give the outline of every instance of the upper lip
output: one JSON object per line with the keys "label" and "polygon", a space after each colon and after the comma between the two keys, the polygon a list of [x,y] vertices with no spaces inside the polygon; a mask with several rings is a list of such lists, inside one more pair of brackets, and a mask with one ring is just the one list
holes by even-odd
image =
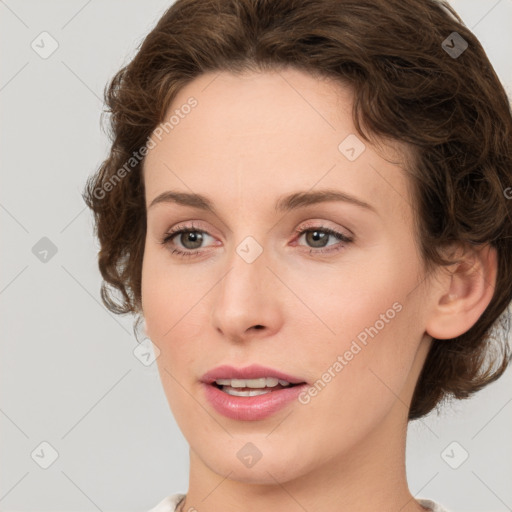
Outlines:
{"label": "upper lip", "polygon": [[297,377],[292,376],[272,368],[254,364],[243,368],[236,368],[232,366],[226,365],[219,366],[207,372],[202,376],[201,381],[205,383],[210,384],[219,379],[253,379],[265,377],[272,377],[286,381],[292,384],[304,383],[305,381]]}

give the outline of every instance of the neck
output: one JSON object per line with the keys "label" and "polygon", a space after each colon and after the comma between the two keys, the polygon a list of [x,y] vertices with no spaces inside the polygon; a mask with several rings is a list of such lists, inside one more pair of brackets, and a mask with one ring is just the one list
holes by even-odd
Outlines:
{"label": "neck", "polygon": [[[426,511],[412,496],[407,486],[405,463],[405,449],[407,429],[407,409],[401,401],[397,400],[394,409],[371,435],[366,437],[358,444],[351,447],[350,451],[324,462],[305,474],[291,480],[286,478],[287,472],[285,467],[280,475],[273,466],[270,471],[263,471],[269,476],[263,481],[236,480],[234,473],[237,467],[223,475],[213,472],[191,449],[190,458],[189,489],[182,510],[189,511],[214,512],[220,510],[227,512],[239,511],[242,505],[245,512],[283,512],[303,512],[308,509],[317,512],[374,512],[378,510],[394,510],[402,512],[422,512]],[[263,456],[258,464],[264,461]]]}

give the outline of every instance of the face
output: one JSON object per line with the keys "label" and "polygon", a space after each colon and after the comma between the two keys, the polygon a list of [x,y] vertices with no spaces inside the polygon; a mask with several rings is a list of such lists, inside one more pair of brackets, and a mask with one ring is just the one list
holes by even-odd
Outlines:
{"label": "face", "polygon": [[[407,407],[431,339],[425,334],[424,308],[427,282],[414,237],[413,215],[405,172],[395,158],[405,150],[397,143],[376,148],[355,138],[356,130],[351,119],[352,97],[349,88],[289,68],[278,73],[204,74],[183,88],[171,104],[166,120],[178,110],[171,129],[159,134],[145,159],[144,172],[147,213],[147,228],[142,277],[142,302],[148,335],[161,352],[157,360],[164,391],[175,418],[198,462],[216,473],[244,482],[273,483],[306,475],[317,468],[346,460],[371,442],[374,455],[405,430]],[[255,364],[263,365],[305,382],[299,395],[263,417],[224,415],[212,405],[202,376],[222,364],[242,368]],[[196,202],[154,200],[166,192],[203,195],[210,202],[211,210]],[[240,449],[261,453],[261,459],[251,467],[240,462]],[[305,195],[326,190],[339,194],[322,201],[303,201]],[[215,389],[228,400],[244,401]]]}

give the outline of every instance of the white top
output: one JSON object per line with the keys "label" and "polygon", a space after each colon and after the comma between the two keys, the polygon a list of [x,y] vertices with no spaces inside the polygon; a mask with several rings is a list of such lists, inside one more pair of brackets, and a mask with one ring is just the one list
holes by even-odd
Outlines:
{"label": "white top", "polygon": [[[166,497],[159,503],[155,507],[147,512],[176,512],[179,504],[186,495],[181,493],[177,493]],[[439,504],[427,499],[417,498],[418,503],[432,512],[450,512]]]}

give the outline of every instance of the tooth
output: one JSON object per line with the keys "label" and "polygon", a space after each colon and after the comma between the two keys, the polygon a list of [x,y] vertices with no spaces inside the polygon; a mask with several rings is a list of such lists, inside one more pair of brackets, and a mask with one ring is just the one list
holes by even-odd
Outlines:
{"label": "tooth", "polygon": [[256,389],[248,391],[242,391],[231,388],[226,388],[228,389],[224,389],[224,392],[233,396],[255,396],[270,393],[273,391],[261,389]]}
{"label": "tooth", "polygon": [[223,386],[227,386],[235,388],[242,388],[247,387],[256,389],[257,388],[274,387],[280,384],[283,386],[288,386],[291,384],[284,380],[279,379],[272,377],[261,377],[263,378],[249,379],[218,379],[215,381],[218,385]]}
{"label": "tooth", "polygon": [[267,384],[266,385],[267,380],[264,376],[263,378],[251,379],[246,379],[242,382],[246,383],[244,385],[245,387],[254,388],[265,388]]}
{"label": "tooth", "polygon": [[275,378],[269,377],[265,379],[266,381],[266,387],[274,387],[278,385],[279,381],[277,378]]}

